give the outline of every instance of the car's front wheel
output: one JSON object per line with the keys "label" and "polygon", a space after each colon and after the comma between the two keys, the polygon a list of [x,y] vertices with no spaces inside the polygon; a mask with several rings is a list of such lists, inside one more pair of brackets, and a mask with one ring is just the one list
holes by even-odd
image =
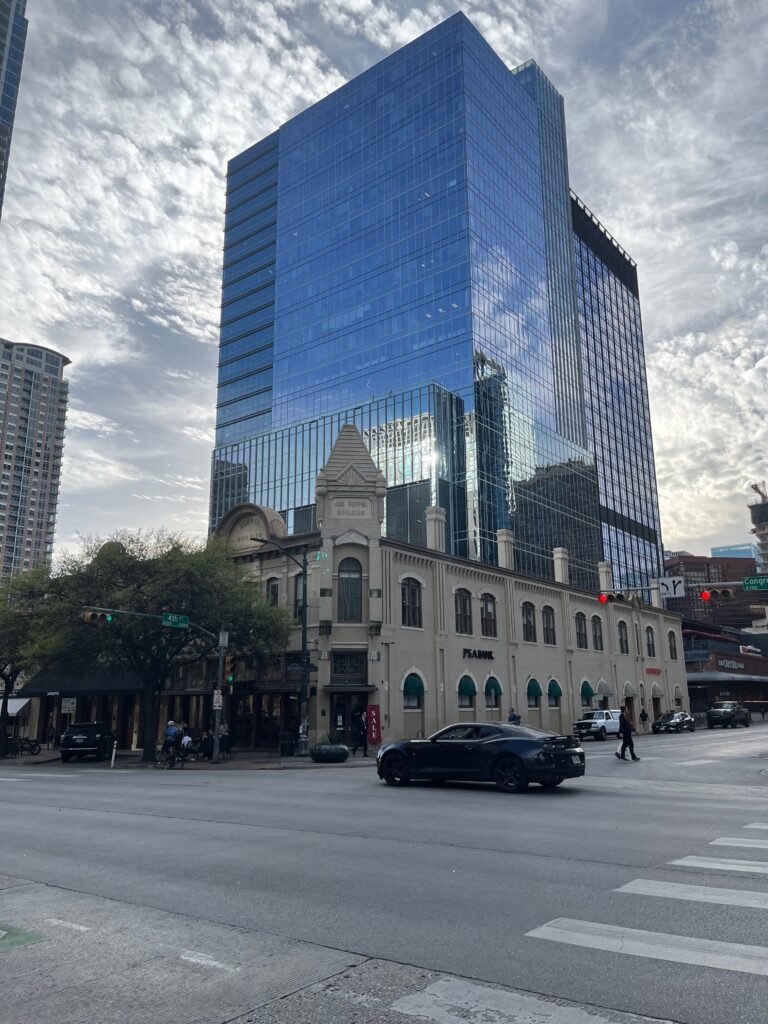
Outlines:
{"label": "car's front wheel", "polygon": [[401,754],[390,754],[384,761],[382,768],[382,775],[386,784],[392,786],[404,786],[410,784],[410,776],[405,759]]}
{"label": "car's front wheel", "polygon": [[692,721],[689,728],[691,733],[695,732],[696,727],[695,722]]}
{"label": "car's front wheel", "polygon": [[602,741],[605,741],[607,738],[607,731],[604,726],[600,728],[597,738]]}
{"label": "car's front wheel", "polygon": [[713,723],[707,722],[707,728],[711,730],[715,727]]}
{"label": "car's front wheel", "polygon": [[497,787],[502,791],[519,793],[525,791],[529,784],[527,774],[521,764],[511,758],[503,758],[494,765],[493,779]]}
{"label": "car's front wheel", "polygon": [[541,788],[549,790],[549,789],[553,789],[560,785],[564,780],[565,776],[557,776],[541,781],[540,784]]}
{"label": "car's front wheel", "polygon": [[62,752],[61,755],[61,759],[63,763],[68,763],[70,760],[71,755],[68,753]]}
{"label": "car's front wheel", "polygon": [[746,718],[744,723],[745,727],[749,727],[751,724],[751,720],[748,716],[748,718]]}

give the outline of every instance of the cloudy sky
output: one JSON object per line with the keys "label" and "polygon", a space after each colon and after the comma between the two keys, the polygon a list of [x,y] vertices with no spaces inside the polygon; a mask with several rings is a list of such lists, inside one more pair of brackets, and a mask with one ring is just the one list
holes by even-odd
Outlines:
{"label": "cloudy sky", "polygon": [[[49,345],[69,355],[72,387],[57,537],[60,548],[80,534],[108,534],[116,529],[159,526],[205,534],[215,395],[216,336],[226,160],[307,106],[460,8],[445,1],[416,7],[399,0],[131,0],[28,0],[29,32],[0,237],[0,337]],[[707,553],[710,545],[748,540],[749,481],[768,478],[768,288],[766,221],[766,16],[760,0],[468,0],[462,8],[511,67],[534,57],[566,98],[572,186],[639,264],[665,547]]]}

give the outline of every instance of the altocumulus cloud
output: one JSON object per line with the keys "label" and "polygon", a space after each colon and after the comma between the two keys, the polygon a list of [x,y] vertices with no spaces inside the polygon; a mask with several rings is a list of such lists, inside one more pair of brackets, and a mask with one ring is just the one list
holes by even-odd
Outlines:
{"label": "altocumulus cloud", "polygon": [[[0,334],[47,344],[71,356],[72,400],[59,526],[63,544],[76,533],[107,533],[116,528],[166,525],[197,534],[205,533],[215,390],[216,335],[226,160],[302,109],[457,9],[453,4],[362,0],[268,3],[249,0],[156,0],[126,4],[113,0],[29,0],[30,29],[0,241]],[[765,21],[757,3],[708,0],[662,6],[598,0],[470,0],[462,7],[510,66],[534,56],[566,97],[573,186],[636,260],[640,274],[666,546],[694,548],[744,536],[746,483],[765,475],[765,252],[756,227],[766,215],[762,200]]]}

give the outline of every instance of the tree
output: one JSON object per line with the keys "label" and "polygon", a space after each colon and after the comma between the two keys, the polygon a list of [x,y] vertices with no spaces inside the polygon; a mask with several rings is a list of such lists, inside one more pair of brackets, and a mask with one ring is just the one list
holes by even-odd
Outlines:
{"label": "tree", "polygon": [[44,599],[47,571],[46,566],[39,566],[31,572],[0,581],[0,682],[2,689],[0,700],[0,757],[5,756],[7,748],[8,712],[8,702],[18,680],[29,667],[26,654],[33,628],[35,616]]}
{"label": "tree", "polygon": [[[143,761],[154,760],[161,692],[174,666],[202,659],[216,651],[220,626],[229,632],[230,647],[240,652],[273,657],[286,647],[292,622],[285,611],[265,604],[256,583],[236,562],[226,542],[215,537],[202,545],[163,531],[145,534],[118,533],[107,542],[86,539],[81,553],[65,556],[49,580],[43,612],[35,618],[34,634],[26,653],[39,669],[87,670],[103,664],[131,670],[141,681]],[[196,629],[162,628],[159,618],[165,611],[188,615],[192,622],[216,635],[210,636]],[[81,617],[85,606],[116,610],[110,622],[89,626]]]}

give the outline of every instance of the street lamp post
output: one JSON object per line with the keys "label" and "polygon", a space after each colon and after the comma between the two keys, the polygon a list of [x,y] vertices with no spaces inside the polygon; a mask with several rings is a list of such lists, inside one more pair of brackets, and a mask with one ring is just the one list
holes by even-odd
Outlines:
{"label": "street lamp post", "polygon": [[266,541],[261,538],[252,537],[251,540],[272,544],[297,565],[301,568],[302,578],[301,629],[301,666],[299,700],[299,717],[296,755],[303,756],[308,756],[308,687],[309,673],[307,623],[307,603],[308,555],[308,548],[304,546],[301,562],[295,557],[277,540],[270,538]]}

